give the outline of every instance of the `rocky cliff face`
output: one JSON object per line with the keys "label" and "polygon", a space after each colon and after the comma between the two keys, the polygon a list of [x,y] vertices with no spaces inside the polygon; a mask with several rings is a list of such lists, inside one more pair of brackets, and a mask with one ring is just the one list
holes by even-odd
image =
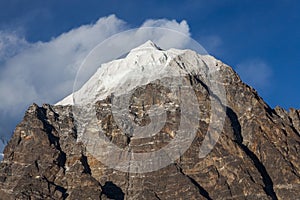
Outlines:
{"label": "rocky cliff face", "polygon": [[[279,107],[272,109],[259,97],[255,90],[244,84],[230,67],[215,59],[214,65],[219,67],[222,76],[218,80],[223,83],[226,93],[227,103],[221,106],[225,113],[225,121],[218,140],[211,152],[203,158],[199,157],[199,150],[209,126],[211,90],[197,73],[187,73],[183,76],[193,89],[196,95],[201,116],[197,125],[192,124],[197,131],[191,145],[180,157],[163,168],[145,173],[135,173],[117,170],[102,163],[94,152],[89,151],[87,145],[79,140],[78,128],[72,106],[68,105],[51,105],[45,104],[40,107],[35,104],[29,107],[22,122],[16,127],[15,131],[4,152],[4,158],[0,166],[0,199],[156,199],[299,199],[300,189],[300,111],[292,109],[288,112]],[[180,104],[171,98],[168,89],[160,86],[159,82],[153,81],[142,86],[136,87],[129,102],[129,113],[135,123],[141,126],[147,125],[151,119],[151,105],[163,105],[167,113],[166,122],[161,130],[157,134],[147,138],[136,138],[123,132],[114,119],[112,108],[112,94],[108,95],[94,104],[96,112],[95,120],[103,129],[107,138],[120,148],[129,148],[133,152],[141,153],[155,151],[170,143],[177,133],[181,115]]]}

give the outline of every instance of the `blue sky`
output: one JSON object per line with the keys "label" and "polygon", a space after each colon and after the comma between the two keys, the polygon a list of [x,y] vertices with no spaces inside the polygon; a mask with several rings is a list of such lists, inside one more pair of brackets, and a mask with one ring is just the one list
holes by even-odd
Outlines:
{"label": "blue sky", "polygon": [[[18,63],[15,57],[29,57],[42,46],[52,46],[51,42],[57,38],[61,40],[72,34],[71,31],[88,24],[92,26],[98,23],[100,18],[114,14],[116,18],[108,20],[102,23],[116,23],[115,29],[109,29],[102,38],[108,37],[109,35],[125,29],[138,27],[150,19],[160,19],[175,20],[179,23],[185,20],[188,26],[191,37],[204,46],[209,53],[236,69],[244,81],[255,88],[268,104],[272,107],[279,105],[287,109],[291,107],[300,109],[300,86],[298,79],[300,72],[300,1],[285,0],[279,1],[274,0],[270,1],[231,1],[227,0],[221,1],[217,0],[207,1],[198,0],[180,1],[175,0],[171,1],[156,0],[152,1],[120,1],[113,0],[107,1],[52,0],[47,1],[33,0],[29,1],[13,0],[8,1],[0,0],[0,46],[0,77],[0,81],[8,78],[13,81],[15,77],[2,77],[14,70],[12,65]],[[0,136],[9,135],[8,131],[20,120],[27,106],[33,101],[40,103],[45,101],[53,104],[56,99],[36,96],[32,93],[33,98],[24,100],[13,114],[8,114],[11,107],[9,103],[1,110],[0,117]],[[51,82],[40,77],[38,69],[32,71],[35,80],[25,80],[33,83],[26,88],[15,87],[8,95],[4,84],[1,93],[14,97],[14,93],[19,93],[21,89],[31,91],[31,87],[37,87],[34,83]],[[20,66],[16,72],[21,73],[26,72],[27,68]],[[52,73],[51,69],[43,69],[43,73]],[[47,62],[38,60],[30,64]],[[0,100],[4,102],[9,102],[9,98]],[[28,51],[33,45],[35,50]],[[44,53],[49,52],[42,47]],[[5,98],[3,94],[0,98]]]}

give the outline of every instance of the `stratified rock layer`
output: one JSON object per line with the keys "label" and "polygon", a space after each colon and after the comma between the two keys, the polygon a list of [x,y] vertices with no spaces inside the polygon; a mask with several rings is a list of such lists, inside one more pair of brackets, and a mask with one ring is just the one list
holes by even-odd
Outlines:
{"label": "stratified rock layer", "polygon": [[[222,74],[221,78],[226,90],[227,104],[223,105],[226,115],[224,126],[217,143],[211,152],[204,158],[199,158],[199,150],[209,124],[210,108],[210,100],[208,88],[200,81],[201,77],[194,75],[186,77],[194,89],[198,99],[201,116],[196,137],[190,147],[180,158],[166,167],[156,171],[145,173],[128,173],[115,170],[106,166],[90,152],[86,149],[85,145],[77,140],[77,129],[71,106],[53,106],[45,104],[41,107],[35,104],[28,109],[22,122],[17,126],[13,135],[4,152],[5,156],[0,166],[0,199],[6,200],[13,199],[171,199],[299,199],[300,189],[300,119],[299,115],[300,111],[292,109],[288,112],[278,107],[274,109],[270,108],[258,95],[255,90],[243,83],[232,69],[221,62],[216,63],[221,66]],[[149,123],[147,108],[154,104],[166,104],[174,110],[168,113],[166,125],[159,133],[151,138],[135,139],[123,133],[118,127],[111,112],[111,96],[95,104],[97,112],[96,118],[110,140],[120,147],[125,148],[129,146],[134,152],[142,152],[153,151],[161,148],[173,139],[177,129],[180,112],[175,102],[167,102],[159,95],[169,92],[155,83],[151,83],[146,86],[136,90],[130,103],[130,111],[135,122],[141,126]]]}

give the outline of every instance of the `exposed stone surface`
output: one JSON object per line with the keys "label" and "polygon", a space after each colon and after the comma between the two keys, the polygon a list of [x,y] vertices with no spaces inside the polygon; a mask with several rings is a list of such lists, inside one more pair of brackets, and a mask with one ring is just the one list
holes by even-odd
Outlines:
{"label": "exposed stone surface", "polygon": [[[186,77],[193,87],[197,95],[201,117],[196,137],[190,147],[178,160],[166,167],[159,170],[147,173],[128,173],[115,170],[104,165],[87,150],[84,144],[77,141],[77,129],[75,124],[71,106],[53,106],[45,104],[41,107],[35,104],[28,109],[23,120],[16,128],[13,136],[4,151],[4,158],[0,166],[0,199],[154,199],[299,199],[300,189],[300,119],[299,115],[300,111],[292,109],[288,112],[279,107],[272,109],[259,97],[255,90],[241,82],[236,73],[229,67],[222,63],[218,62],[222,70],[222,80],[225,84],[227,99],[225,124],[217,144],[205,158],[199,158],[199,149],[207,129],[210,109],[209,92],[207,87],[200,81],[201,77],[194,76]],[[136,123],[143,126],[150,122],[147,111],[152,104],[164,105],[166,110],[170,111],[167,116],[167,122],[161,131],[156,135],[150,138],[137,139],[123,133],[116,124],[111,113],[111,96],[96,103],[97,120],[111,141],[122,148],[131,148],[132,151],[141,152],[155,151],[170,142],[176,133],[180,116],[180,109],[176,102],[171,102],[161,96],[168,96],[168,90],[161,87],[156,82],[136,89],[130,102],[130,111]]]}

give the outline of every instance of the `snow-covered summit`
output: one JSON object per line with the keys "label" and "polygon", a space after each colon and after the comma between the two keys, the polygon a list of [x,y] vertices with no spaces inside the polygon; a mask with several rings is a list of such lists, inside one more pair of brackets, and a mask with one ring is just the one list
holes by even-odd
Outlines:
{"label": "snow-covered summit", "polygon": [[163,50],[155,44],[155,43],[150,40],[149,40],[147,41],[143,44],[131,50],[131,52],[139,50],[145,50],[150,49]]}
{"label": "snow-covered summit", "polygon": [[155,80],[171,76],[180,76],[185,74],[206,75],[209,70],[218,70],[217,60],[213,57],[208,55],[200,55],[193,51],[189,50],[170,49],[164,50],[151,41],[147,41],[147,42],[131,50],[125,58],[112,61],[101,65],[93,76],[78,90],[57,103],[55,105],[68,105],[89,103],[104,99],[111,94],[117,95],[125,93],[139,86],[144,85]]}

